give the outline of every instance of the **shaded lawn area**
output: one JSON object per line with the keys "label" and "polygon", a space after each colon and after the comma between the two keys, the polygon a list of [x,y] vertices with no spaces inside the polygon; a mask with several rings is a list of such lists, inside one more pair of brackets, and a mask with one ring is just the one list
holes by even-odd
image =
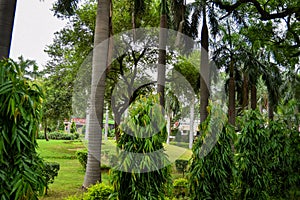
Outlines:
{"label": "shaded lawn area", "polygon": [[[40,198],[40,199],[45,200],[63,199],[71,195],[78,195],[82,194],[81,188],[84,178],[84,172],[80,164],[75,155],[76,150],[87,148],[87,144],[81,141],[52,140],[48,141],[42,140],[38,140],[39,147],[37,150],[40,155],[45,161],[52,162],[56,162],[60,164],[60,168],[58,176],[55,178],[54,183],[49,185],[48,195]],[[174,163],[176,159],[184,159],[188,160],[192,154],[191,150],[176,146],[172,145],[165,145],[166,152],[169,156],[170,161]],[[103,141],[102,148],[102,152],[106,152],[112,154],[116,154],[116,143],[112,139],[107,141]],[[109,177],[108,173],[102,173],[102,179],[104,183],[109,183]],[[182,175],[173,170],[172,176],[175,178],[182,177]]]}

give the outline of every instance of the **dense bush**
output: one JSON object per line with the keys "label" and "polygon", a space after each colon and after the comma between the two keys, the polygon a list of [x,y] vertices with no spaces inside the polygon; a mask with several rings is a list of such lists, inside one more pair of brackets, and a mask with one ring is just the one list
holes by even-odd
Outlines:
{"label": "dense bush", "polygon": [[[75,133],[73,134],[67,133],[63,131],[55,131],[51,132],[47,134],[48,138],[48,139],[59,140],[71,140],[78,139],[79,137],[79,133]],[[45,137],[43,133],[41,132],[39,132],[38,137],[38,139],[45,139]]]}
{"label": "dense bush", "polygon": [[186,172],[188,164],[188,160],[177,159],[176,161],[175,159],[175,166],[177,171],[184,174]]}
{"label": "dense bush", "polygon": [[68,196],[70,197],[65,198],[65,200],[109,200],[113,200],[117,199],[113,197],[113,187],[105,184],[103,183],[98,183],[88,188],[87,192],[86,192],[80,197],[76,195]]}
{"label": "dense bush", "polygon": [[88,188],[88,189],[84,196],[83,200],[108,200],[110,195],[114,192],[112,191],[114,191],[112,186],[107,185],[103,183],[98,183]]}
{"label": "dense bush", "polygon": [[35,83],[24,77],[25,70],[23,65],[19,65],[11,60],[1,60],[0,63],[0,145],[0,199],[38,199],[38,195],[43,194],[46,185],[45,180],[42,174],[43,164],[36,151],[37,144],[36,141],[36,136],[38,131],[41,118],[42,102],[42,95],[41,88]]}
{"label": "dense bush", "polygon": [[[298,126],[289,126],[289,120],[285,120],[285,117],[281,116],[282,119],[269,122],[257,111],[250,111],[245,113],[245,114],[241,121],[242,128],[236,148],[237,152],[238,182],[240,192],[238,198],[245,199],[291,199],[291,191],[297,187],[297,183],[299,180],[299,145],[294,145],[295,140],[299,142],[299,137]],[[294,112],[292,117],[295,117]]]}
{"label": "dense bush", "polygon": [[59,163],[53,162],[46,162],[44,163],[43,176],[45,177],[46,183],[46,195],[49,187],[49,183],[50,184],[54,182],[54,179],[57,175],[58,177],[58,172],[60,168],[60,167]]}
{"label": "dense bush", "polygon": [[[77,159],[78,159],[84,170],[86,170],[87,160],[88,153],[87,149],[82,149],[84,150],[77,150],[75,154]],[[111,168],[112,167],[103,164],[102,166],[101,164],[101,170],[105,171],[109,171]]]}
{"label": "dense bush", "polygon": [[180,179],[175,179],[173,182],[173,196],[177,198],[181,198],[188,197],[188,180],[184,178],[178,178]]}
{"label": "dense bush", "polygon": [[77,130],[75,122],[72,122],[71,124],[70,131],[71,135],[72,134],[76,133]]}
{"label": "dense bush", "polygon": [[215,106],[208,110],[210,111],[206,121],[201,124],[200,129],[201,135],[195,142],[193,146],[193,153],[189,170],[188,179],[190,183],[190,194],[192,199],[212,199],[216,200],[220,199],[224,200],[233,198],[232,184],[234,180],[234,155],[231,145],[234,139],[234,131],[232,127],[226,123],[227,119],[225,114],[220,107]]}
{"label": "dense bush", "polygon": [[117,145],[122,151],[120,153],[118,158],[119,164],[113,168],[112,175],[114,189],[118,192],[117,194],[119,200],[137,199],[145,199],[154,200],[163,199],[165,195],[165,191],[170,187],[171,181],[169,162],[163,148],[163,144],[166,140],[166,124],[159,105],[158,104],[158,99],[154,97],[150,97],[148,98],[142,98],[132,105],[129,110],[129,116],[121,126],[121,135]]}
{"label": "dense bush", "polygon": [[84,170],[86,170],[87,160],[88,153],[87,149],[82,149],[84,150],[77,150],[75,154],[77,158],[82,166]]}

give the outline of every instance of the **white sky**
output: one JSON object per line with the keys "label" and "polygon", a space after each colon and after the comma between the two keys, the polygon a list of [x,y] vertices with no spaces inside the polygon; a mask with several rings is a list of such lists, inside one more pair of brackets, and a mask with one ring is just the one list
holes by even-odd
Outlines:
{"label": "white sky", "polygon": [[50,11],[55,0],[18,0],[17,5],[14,26],[11,49],[10,53],[10,57],[15,60],[21,55],[26,59],[36,60],[39,66],[44,65],[48,59],[48,57],[44,50],[47,45],[51,44],[55,33],[65,26],[66,22],[59,19],[54,16],[52,11]]}
{"label": "white sky", "polygon": [[[26,59],[36,60],[39,66],[45,65],[47,60],[49,59],[48,55],[44,52],[45,46],[51,44],[54,37],[54,33],[58,31],[64,27],[67,22],[59,19],[53,16],[53,12],[50,10],[55,0],[18,0],[17,4],[12,41],[11,49],[10,53],[10,57],[15,60],[21,55]],[[193,2],[195,0],[187,0],[187,3]]]}

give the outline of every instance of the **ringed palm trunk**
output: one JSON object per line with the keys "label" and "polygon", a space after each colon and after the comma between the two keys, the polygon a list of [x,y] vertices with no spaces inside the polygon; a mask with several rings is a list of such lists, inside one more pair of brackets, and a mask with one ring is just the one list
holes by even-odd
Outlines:
{"label": "ringed palm trunk", "polygon": [[14,20],[16,5],[17,0],[0,0],[0,59],[7,58],[9,57],[11,42],[13,28]]}
{"label": "ringed palm trunk", "polygon": [[200,122],[202,123],[207,118],[208,114],[207,108],[208,104],[209,94],[209,85],[210,77],[209,79],[210,74],[209,69],[208,52],[208,48],[209,42],[208,44],[209,39],[207,23],[206,18],[206,8],[204,4],[203,13],[203,22],[201,34],[201,54],[200,75]]}
{"label": "ringed palm trunk", "polygon": [[160,23],[159,42],[159,52],[158,65],[158,69],[157,74],[158,72],[157,83],[158,83],[157,88],[157,92],[159,95],[160,104],[163,108],[165,104],[164,94],[165,82],[165,75],[166,71],[165,67],[166,63],[166,47],[167,29],[166,31],[167,25],[166,5],[166,0],[161,0],[161,10]]}
{"label": "ringed palm trunk", "polygon": [[93,68],[92,73],[91,100],[89,121],[86,123],[89,123],[89,128],[88,132],[89,134],[87,167],[83,185],[85,188],[91,185],[96,183],[97,181],[101,182],[101,146],[102,138],[103,116],[104,105],[105,83],[106,71],[108,54],[109,44],[108,39],[110,32],[110,0],[98,0],[98,4],[96,20],[96,24],[94,36],[94,44],[92,64]]}

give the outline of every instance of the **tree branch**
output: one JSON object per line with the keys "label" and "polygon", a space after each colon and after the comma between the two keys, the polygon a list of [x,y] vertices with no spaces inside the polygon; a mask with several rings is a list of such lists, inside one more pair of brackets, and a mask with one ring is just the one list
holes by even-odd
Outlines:
{"label": "tree branch", "polygon": [[[271,14],[264,9],[260,3],[256,0],[238,0],[236,3],[232,4],[223,3],[221,0],[213,0],[216,5],[220,8],[227,11],[229,13],[220,19],[222,19],[226,17],[243,4],[245,4],[249,3],[253,4],[260,15],[260,19],[264,21],[274,19],[283,18],[287,16],[289,16],[295,13],[299,13],[300,11],[300,7],[289,7],[284,10],[281,12],[273,13]],[[265,4],[264,7],[266,6]]]}

